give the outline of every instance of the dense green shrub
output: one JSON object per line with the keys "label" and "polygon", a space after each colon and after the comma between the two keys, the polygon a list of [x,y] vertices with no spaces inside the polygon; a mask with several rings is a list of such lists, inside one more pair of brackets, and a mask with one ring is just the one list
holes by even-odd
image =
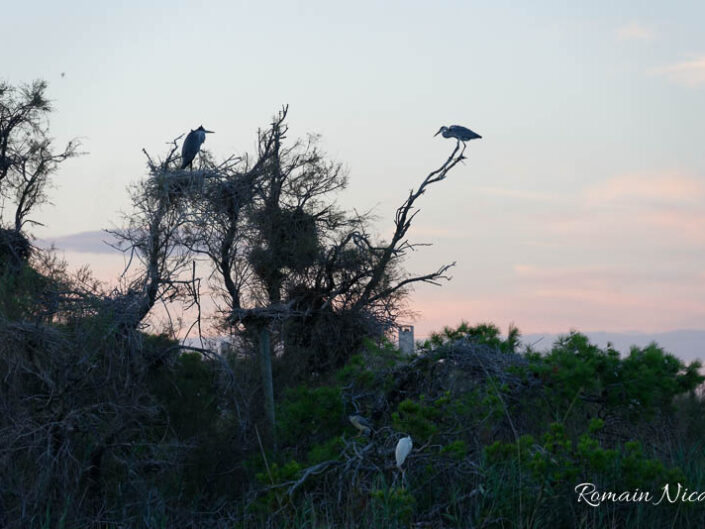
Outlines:
{"label": "dense green shrub", "polygon": [[180,355],[176,359],[172,368],[155,370],[150,380],[152,390],[164,407],[168,415],[170,425],[180,440],[186,441],[196,437],[206,437],[212,434],[213,427],[218,421],[218,401],[217,388],[215,382],[216,373],[214,367],[208,364],[199,353],[188,352]]}
{"label": "dense green shrub", "polygon": [[516,327],[510,326],[506,340],[502,337],[500,329],[495,325],[491,323],[485,323],[472,326],[464,321],[456,328],[446,327],[440,332],[435,332],[424,342],[423,347],[428,349],[459,340],[466,339],[478,344],[487,345],[497,349],[502,352],[514,352],[518,351],[520,344],[520,332]]}
{"label": "dense green shrub", "polygon": [[610,347],[602,349],[590,343],[586,336],[572,331],[568,336],[561,338],[546,355],[531,352],[526,355],[531,360],[531,371],[543,381],[545,388],[545,395],[551,405],[555,418],[561,418],[574,406],[577,399],[585,400],[638,415],[651,415],[659,408],[670,405],[676,395],[692,391],[705,380],[699,372],[700,362],[692,362],[687,366],[654,343],[642,349],[633,346],[627,358],[621,358],[618,352]]}
{"label": "dense green shrub", "polygon": [[[610,348],[599,348],[578,332],[562,338],[546,353],[517,354],[515,340],[502,338],[495,326],[462,326],[423,348],[419,357],[404,357],[389,342],[369,343],[330,379],[280,389],[276,408],[278,451],[264,449],[256,439],[262,421],[256,383],[247,393],[254,403],[233,408],[235,380],[257,380],[257,365],[248,356],[231,355],[227,365],[199,353],[185,352],[170,337],[136,334],[129,339],[113,334],[110,317],[98,312],[53,324],[20,325],[23,335],[10,335],[13,323],[4,320],[1,364],[4,369],[3,401],[17,423],[18,416],[58,426],[27,445],[30,456],[4,457],[6,474],[25,489],[36,482],[33,520],[52,526],[88,527],[96,508],[109,510],[115,520],[138,520],[147,527],[183,525],[218,527],[302,526],[405,527],[418,523],[443,527],[600,527],[604,526],[691,527],[702,519],[697,505],[661,506],[611,504],[596,508],[576,504],[576,484],[593,481],[602,490],[659,490],[666,482],[705,491],[705,456],[702,451],[705,404],[696,389],[702,381],[696,362],[686,366],[654,344],[622,356]],[[394,460],[394,444],[403,435],[411,435],[415,445],[400,474]],[[375,426],[371,436],[361,436],[348,422],[350,412],[366,415]],[[2,441],[14,451],[28,438],[5,421]],[[48,440],[60,455],[71,453],[75,459],[57,459],[63,466],[41,466]],[[6,485],[2,490],[4,507],[18,512],[18,498]],[[49,485],[63,475],[75,477],[61,488]],[[46,408],[51,391],[60,391],[63,399]],[[73,413],[62,408],[58,402],[69,402]]]}
{"label": "dense green shrub", "polygon": [[341,433],[347,419],[344,417],[342,396],[339,388],[326,386],[310,388],[303,385],[287,390],[283,399],[277,409],[277,418],[278,436],[282,443],[288,443],[302,446],[302,441],[315,442],[326,440]]}
{"label": "dense green shrub", "polygon": [[639,441],[630,441],[606,449],[595,436],[602,426],[601,421],[593,420],[586,431],[573,440],[562,423],[552,423],[539,440],[526,434],[515,442],[496,442],[485,448],[485,462],[487,474],[504,477],[500,480],[492,480],[491,497],[500,504],[496,509],[506,512],[522,512],[530,519],[554,524],[569,525],[575,524],[576,510],[583,511],[590,508],[584,504],[578,506],[576,486],[582,483],[598,484],[600,490],[616,492],[642,490],[658,491],[667,484],[685,483],[687,478],[678,467],[669,467],[659,460],[646,454]]}

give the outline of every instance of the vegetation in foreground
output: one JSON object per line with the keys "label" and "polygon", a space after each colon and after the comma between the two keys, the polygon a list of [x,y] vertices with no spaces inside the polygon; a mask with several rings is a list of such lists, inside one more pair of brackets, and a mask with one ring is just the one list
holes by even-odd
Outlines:
{"label": "vegetation in foreground", "polygon": [[[0,320],[0,395],[3,411],[0,421],[1,515],[5,527],[497,527],[692,527],[703,522],[703,503],[605,502],[595,508],[578,501],[575,486],[591,482],[600,491],[652,491],[657,500],[665,484],[705,491],[705,462],[702,446],[705,424],[697,362],[686,366],[654,344],[621,357],[615,350],[597,348],[578,332],[562,337],[546,355],[520,349],[515,329],[506,340],[492,324],[447,329],[419,347],[419,355],[405,358],[387,342],[369,342],[340,369],[302,381],[274,358],[278,449],[267,448],[260,435],[266,425],[258,361],[244,350],[223,356],[184,351],[168,337],[142,334],[111,338],[111,319],[92,316],[47,326],[9,317],[7,308],[32,296],[32,289],[23,296],[2,296],[3,316]],[[394,446],[402,435],[411,435],[415,443],[401,476],[394,463]],[[55,280],[28,268],[13,280],[33,288]],[[359,434],[346,417],[353,413],[365,416],[374,426],[369,436]]]}

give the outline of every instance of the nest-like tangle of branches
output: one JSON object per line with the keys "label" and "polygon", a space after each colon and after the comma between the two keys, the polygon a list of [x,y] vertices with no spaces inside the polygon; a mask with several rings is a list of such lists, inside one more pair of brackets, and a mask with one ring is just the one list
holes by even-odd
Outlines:
{"label": "nest-like tangle of branches", "polygon": [[268,278],[279,274],[283,267],[297,272],[301,272],[314,263],[320,251],[316,221],[315,217],[297,208],[290,210],[280,210],[261,215],[256,221],[262,226],[262,230],[268,234],[267,247],[258,246],[252,249],[250,256],[254,269],[259,276]]}
{"label": "nest-like tangle of branches", "polygon": [[230,213],[237,212],[252,201],[252,196],[253,192],[251,182],[248,178],[241,177],[230,178],[223,180],[211,180],[208,186],[207,191],[208,200],[215,208],[219,212]]}
{"label": "nest-like tangle of branches", "polygon": [[399,382],[398,387],[414,392],[435,394],[444,391],[465,391],[492,378],[499,385],[505,384],[513,390],[520,390],[529,385],[538,384],[537,379],[521,377],[516,369],[528,367],[528,362],[523,356],[513,353],[504,353],[493,347],[483,344],[476,343],[469,339],[462,339],[451,343],[442,345],[431,353],[420,357],[399,371],[396,377]]}
{"label": "nest-like tangle of branches", "polygon": [[11,263],[17,264],[28,259],[31,253],[31,245],[29,241],[23,234],[18,231],[0,228],[0,264]]}
{"label": "nest-like tangle of branches", "polygon": [[209,171],[203,171],[175,170],[173,171],[161,172],[155,175],[153,180],[155,193],[160,196],[171,198],[190,196],[200,193],[204,189],[204,185],[207,179],[213,176]]}

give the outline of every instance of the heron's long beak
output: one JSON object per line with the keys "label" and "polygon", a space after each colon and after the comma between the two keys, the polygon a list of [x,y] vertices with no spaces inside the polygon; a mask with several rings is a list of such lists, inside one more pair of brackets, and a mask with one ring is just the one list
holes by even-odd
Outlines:
{"label": "heron's long beak", "polygon": [[440,130],[435,134],[434,133],[434,137],[441,133],[442,129],[438,129]]}
{"label": "heron's long beak", "polygon": [[205,133],[214,133],[214,131],[204,130]]}

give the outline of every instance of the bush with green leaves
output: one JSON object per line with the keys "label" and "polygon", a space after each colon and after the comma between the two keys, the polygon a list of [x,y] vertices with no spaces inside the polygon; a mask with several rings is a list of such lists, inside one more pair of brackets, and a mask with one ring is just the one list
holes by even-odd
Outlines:
{"label": "bush with green leaves", "polygon": [[[656,346],[635,349],[623,357],[610,348],[599,348],[577,332],[560,339],[549,352],[518,354],[493,326],[465,327],[414,357],[403,356],[389,342],[369,343],[334,376],[282,390],[277,395],[278,450],[264,450],[257,441],[260,407],[232,409],[221,363],[214,358],[186,351],[167,336],[134,335],[129,342],[109,333],[111,317],[98,313],[56,325],[20,326],[27,339],[3,342],[4,352],[25,370],[12,369],[4,395],[13,406],[56,421],[53,412],[20,397],[42,389],[43,381],[31,371],[50,373],[70,402],[83,407],[82,421],[74,422],[73,413],[61,415],[61,430],[47,431],[65,451],[69,445],[81,450],[75,469],[98,467],[94,483],[86,479],[83,488],[66,488],[74,499],[78,492],[131,520],[143,519],[148,527],[185,524],[222,527],[386,526],[401,527],[438,522],[451,527],[543,527],[547,525],[595,528],[603,526],[690,527],[698,521],[698,506],[658,507],[611,505],[596,510],[576,504],[575,484],[590,480],[603,489],[659,489],[663,484],[680,482],[691,490],[705,490],[705,457],[702,452],[705,404],[695,390],[702,380],[696,363],[686,366]],[[88,517],[85,505],[61,503],[56,489],[42,507],[49,509],[48,527],[64,517],[78,528]],[[395,466],[394,446],[401,435],[411,434],[415,446],[404,465],[404,478]],[[370,418],[375,426],[372,436],[359,436],[346,417],[355,411]],[[237,374],[258,368],[249,357],[231,356],[227,367]],[[123,406],[122,430],[111,430],[117,416],[90,411],[105,409],[109,402]],[[5,466],[17,480],[19,465],[31,465],[30,459],[16,457]],[[140,406],[139,422],[128,422],[136,403]],[[47,439],[32,445],[33,454],[41,455]],[[60,378],[80,369],[81,381]],[[13,510],[20,505],[5,493]],[[128,379],[132,394],[122,392]],[[44,469],[46,483],[55,475]],[[237,380],[257,380],[254,373]]]}
{"label": "bush with green leaves", "polygon": [[604,447],[596,436],[604,424],[598,419],[593,419],[588,426],[588,430],[573,438],[563,423],[551,423],[546,431],[538,440],[530,435],[524,435],[514,442],[498,441],[486,447],[484,453],[485,473],[491,477],[487,500],[498,503],[494,508],[504,512],[522,512],[531,520],[541,519],[543,523],[568,524],[574,523],[576,512],[586,512],[590,507],[577,504],[576,485],[583,483],[594,483],[600,490],[609,491],[659,490],[666,484],[675,485],[686,482],[686,477],[680,468],[669,466],[657,458],[647,455],[639,441],[628,441],[610,448]]}
{"label": "bush with green leaves", "polygon": [[440,332],[434,332],[422,345],[424,350],[432,349],[442,345],[465,339],[478,344],[488,345],[502,352],[509,353],[513,353],[518,351],[520,347],[520,331],[513,325],[509,327],[508,334],[506,339],[502,337],[500,329],[495,325],[491,323],[484,323],[472,326],[464,320],[458,327],[454,328],[450,327],[446,327]]}
{"label": "bush with green leaves", "polygon": [[287,390],[277,409],[277,417],[278,439],[285,445],[295,445],[299,448],[325,440],[340,434],[347,423],[344,413],[344,407],[340,388],[333,386],[324,386],[313,388],[301,385]]}
{"label": "bush with green leaves", "polygon": [[387,339],[376,342],[365,338],[360,352],[350,357],[346,363],[336,374],[337,380],[344,385],[351,385],[363,389],[389,389],[394,381],[392,377],[394,367],[409,360]]}
{"label": "bush with green leaves", "polygon": [[568,336],[560,338],[547,354],[528,352],[527,357],[531,363],[530,371],[542,381],[545,388],[544,394],[551,407],[551,411],[556,419],[562,419],[580,401],[597,404],[603,409],[612,409],[636,415],[652,415],[657,409],[669,406],[677,395],[695,390],[705,379],[699,372],[701,364],[695,361],[686,366],[679,360],[653,343],[645,348],[632,347],[628,356],[622,358],[617,351],[610,347],[603,349],[591,343],[585,335],[572,331]]}

